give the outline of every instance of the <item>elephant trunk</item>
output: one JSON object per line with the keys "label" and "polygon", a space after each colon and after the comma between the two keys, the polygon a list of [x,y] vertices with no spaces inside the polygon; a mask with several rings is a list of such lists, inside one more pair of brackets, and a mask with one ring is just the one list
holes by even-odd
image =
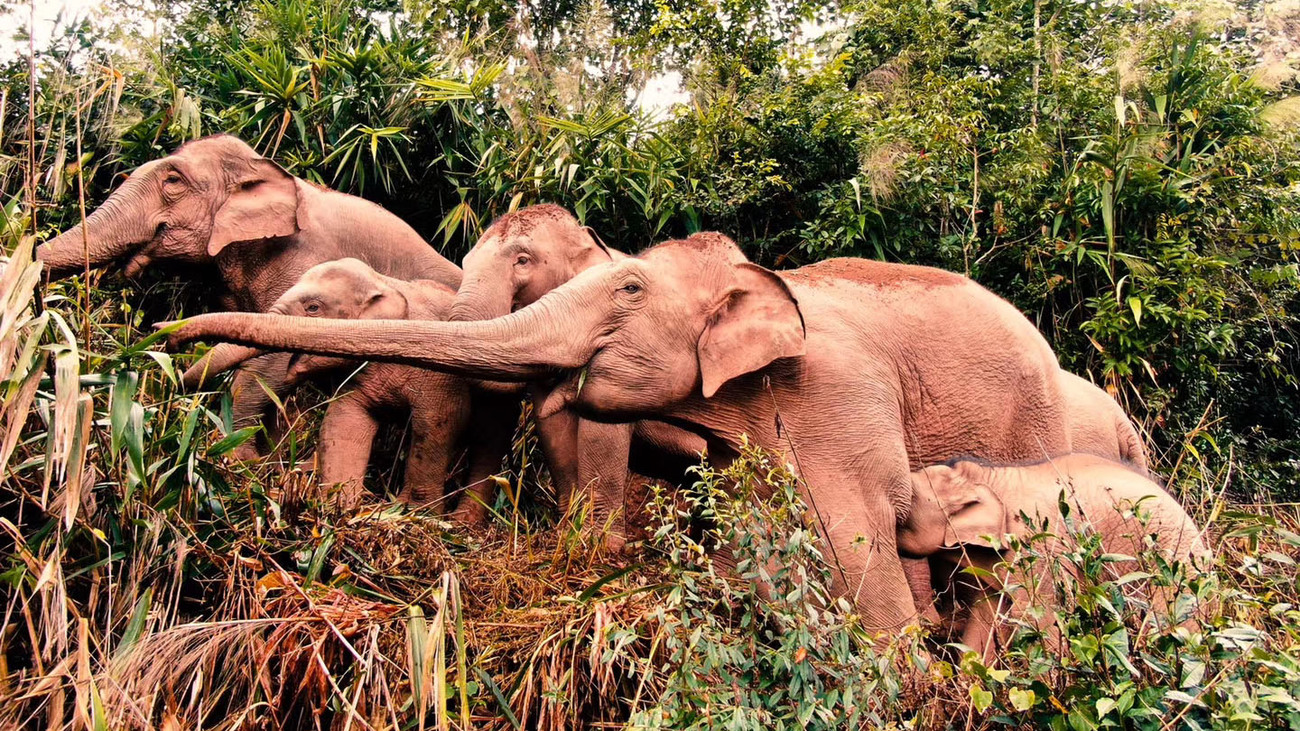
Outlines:
{"label": "elephant trunk", "polygon": [[87,268],[97,268],[124,256],[153,238],[158,228],[146,205],[147,183],[139,178],[128,181],[82,223],[72,227],[37,248],[36,255],[53,278],[65,277],[81,272]]}
{"label": "elephant trunk", "polygon": [[448,315],[448,321],[459,322],[490,320],[510,314],[513,304],[513,294],[509,289],[510,285],[508,277],[502,277],[497,281],[485,283],[482,278],[463,281]]}
{"label": "elephant trunk", "polygon": [[578,291],[556,290],[529,307],[502,318],[479,322],[453,322],[397,320],[334,320],[245,313],[214,313],[186,319],[172,338],[175,343],[209,338],[269,349],[406,364],[474,378],[522,381],[539,380],[584,366],[602,345],[598,333],[609,308],[591,302]]}
{"label": "elephant trunk", "polygon": [[223,343],[214,347],[185,371],[181,380],[185,388],[192,389],[202,386],[207,378],[232,370],[247,361],[264,354],[268,351],[258,348]]}

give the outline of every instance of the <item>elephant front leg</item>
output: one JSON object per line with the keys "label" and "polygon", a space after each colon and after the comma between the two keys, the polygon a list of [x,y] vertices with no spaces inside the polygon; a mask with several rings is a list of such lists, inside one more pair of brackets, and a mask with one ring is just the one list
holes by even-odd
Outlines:
{"label": "elephant front leg", "polygon": [[625,495],[628,476],[628,459],[634,428],[634,424],[608,424],[579,419],[577,427],[578,449],[578,485],[588,492],[592,524],[604,531],[606,549],[615,552],[623,550],[627,536],[627,513]]}
{"label": "elephant front leg", "polygon": [[317,453],[318,462],[317,477],[324,493],[336,488],[339,505],[346,509],[354,509],[359,502],[364,490],[364,479],[374,441],[379,425],[366,402],[355,392],[348,392],[331,403],[322,422]]}
{"label": "elephant front leg", "polygon": [[[537,436],[552,482],[559,511],[562,516],[568,514],[571,495],[577,487],[579,476],[577,427],[579,419],[576,414],[566,408],[544,419],[537,419]],[[534,413],[541,404],[545,394],[534,394]]]}
{"label": "elephant front leg", "polygon": [[[279,431],[276,427],[277,417],[269,391],[279,398],[289,392],[288,373],[291,353],[273,352],[250,360],[238,369],[231,383],[233,425],[237,429],[260,425],[264,426],[268,441],[273,441],[273,435]],[[257,439],[250,439],[233,452],[234,458],[244,461],[256,461],[267,454],[259,445]]]}
{"label": "elephant front leg", "polygon": [[831,565],[832,591],[851,600],[861,615],[864,627],[885,639],[919,618],[910,583],[897,548],[896,510],[901,496],[910,495],[911,484],[905,456],[900,454],[890,472],[881,473],[882,459],[865,462],[876,466],[877,473],[866,479],[850,474],[809,474],[804,480],[809,492],[809,507],[826,547],[823,551]]}

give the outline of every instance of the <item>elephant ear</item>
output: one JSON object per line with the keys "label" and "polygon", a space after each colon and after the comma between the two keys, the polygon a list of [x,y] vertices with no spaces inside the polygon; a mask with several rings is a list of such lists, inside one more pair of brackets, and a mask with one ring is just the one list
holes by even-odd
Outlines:
{"label": "elephant ear", "polygon": [[299,232],[299,198],[296,179],[276,163],[266,158],[256,158],[249,161],[247,168],[231,186],[225,201],[216,212],[208,249],[209,256],[216,256],[232,243],[289,236]]}
{"label": "elephant ear", "polygon": [[746,262],[733,265],[734,281],[711,316],[697,344],[697,352],[704,398],[712,397],[725,382],[762,368],[777,359],[803,355],[805,346],[805,326],[797,301],[783,280],[767,269]]}
{"label": "elephant ear", "polygon": [[933,488],[947,521],[944,534],[944,546],[976,545],[986,547],[995,547],[989,540],[990,535],[1000,543],[1007,530],[1006,507],[997,494],[981,481],[975,480],[962,476],[954,476],[953,479],[934,481]]}
{"label": "elephant ear", "polygon": [[376,284],[374,289],[364,295],[363,313],[360,319],[399,320],[409,319],[410,309],[408,298],[400,290],[387,284]]}

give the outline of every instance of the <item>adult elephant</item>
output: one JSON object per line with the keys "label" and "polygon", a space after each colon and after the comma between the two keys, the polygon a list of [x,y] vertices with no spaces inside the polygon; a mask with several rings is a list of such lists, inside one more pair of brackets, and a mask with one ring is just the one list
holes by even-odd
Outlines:
{"label": "adult elephant", "polygon": [[[567,210],[549,203],[512,211],[493,222],[463,260],[463,279],[448,319],[455,321],[491,320],[527,306],[588,268],[628,258],[626,254],[605,246]],[[590,494],[596,524],[607,525],[606,546],[617,551],[626,537],[626,508],[624,494],[632,454],[644,455],[637,467],[641,473],[678,482],[686,465],[695,462],[706,444],[695,434],[658,422],[604,423],[581,417],[575,410],[565,408],[538,420],[538,437],[554,482],[561,514],[567,513],[570,496],[579,488]],[[538,400],[547,394],[543,383],[529,389]]]}
{"label": "adult elephant", "polygon": [[[430,279],[455,290],[461,280],[460,268],[440,255],[402,220],[373,203],[299,180],[234,136],[218,135],[186,143],[173,154],[138,167],[99,208],[79,224],[37,248],[36,256],[52,276],[60,277],[123,261],[125,274],[132,278],[156,262],[216,270],[225,287],[219,301],[225,309],[264,312],[314,264],[349,257],[358,258],[380,273],[403,280]],[[235,423],[242,426],[257,422],[271,402],[259,380],[274,392],[284,393],[289,355],[271,353],[243,367],[233,383]],[[250,443],[240,456],[255,456],[255,449]]]}
{"label": "adult elephant", "polygon": [[1033,325],[1011,305],[963,276],[933,269],[855,259],[835,259],[778,274],[749,263],[734,243],[720,234],[699,234],[651,248],[637,257],[587,269],[534,303],[510,315],[484,322],[326,321],[270,315],[219,313],[190,318],[172,336],[178,342],[209,338],[249,345],[414,364],[481,378],[516,380],[556,379],[541,408],[543,416],[569,406],[594,419],[619,421],[654,417],[703,435],[716,458],[737,452],[743,439],[780,454],[797,468],[829,549],[835,591],[854,600],[867,627],[885,632],[915,620],[917,610],[897,552],[896,529],[912,505],[911,469],[965,454],[1002,462],[1022,461],[1070,451],[1055,356]]}

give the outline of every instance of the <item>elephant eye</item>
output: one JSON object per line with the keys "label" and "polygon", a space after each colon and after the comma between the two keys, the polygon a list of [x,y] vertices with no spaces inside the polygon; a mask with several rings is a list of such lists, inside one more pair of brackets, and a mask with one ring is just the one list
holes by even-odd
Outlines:
{"label": "elephant eye", "polygon": [[307,313],[312,315],[319,314],[321,310],[321,305],[318,303],[310,303],[304,308]]}
{"label": "elephant eye", "polygon": [[164,178],[164,183],[168,185],[175,185],[183,183],[183,178],[177,172],[171,172]]}
{"label": "elephant eye", "polygon": [[642,289],[640,285],[635,283],[629,283],[620,288],[620,291],[630,295],[638,294]]}
{"label": "elephant eye", "polygon": [[525,266],[529,264],[531,260],[529,256],[525,254],[521,254],[516,257],[515,266]]}

